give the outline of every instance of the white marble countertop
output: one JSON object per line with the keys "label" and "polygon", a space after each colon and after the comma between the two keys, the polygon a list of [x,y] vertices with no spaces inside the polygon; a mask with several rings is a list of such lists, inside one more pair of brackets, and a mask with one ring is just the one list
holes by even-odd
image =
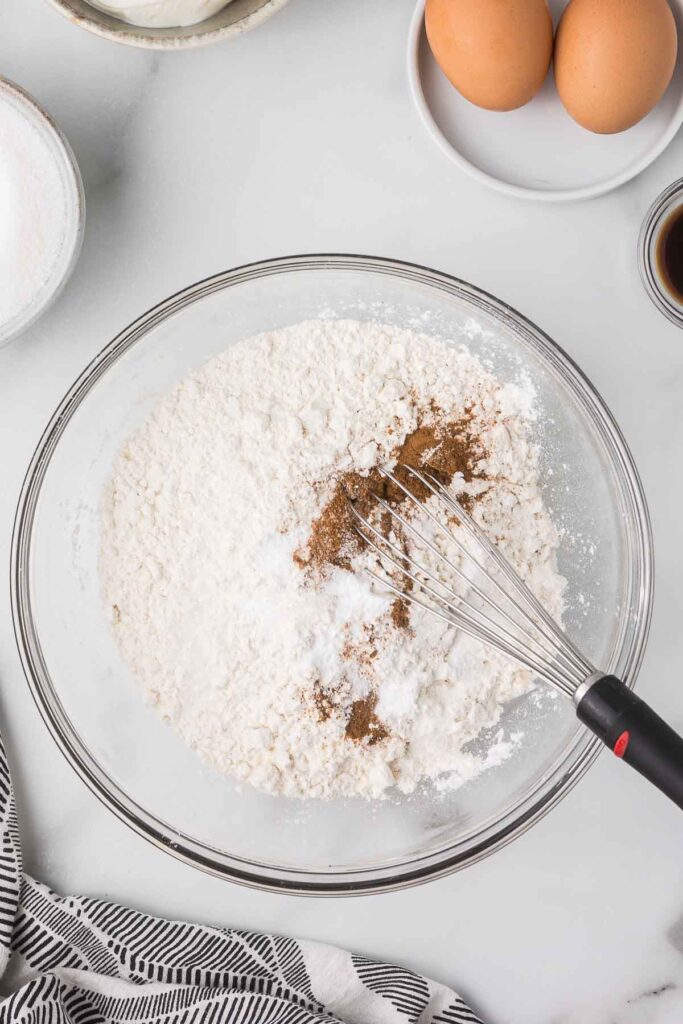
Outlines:
{"label": "white marble countertop", "polygon": [[[680,174],[683,137],[637,181],[602,199],[580,205],[536,206],[487,192],[451,166],[423,131],[408,95],[403,56],[412,0],[295,0],[267,24],[238,40],[195,52],[155,56],[107,43],[71,26],[42,0],[18,0],[2,7],[0,71],[33,92],[57,119],[71,141],[82,169],[89,206],[83,255],[65,294],[37,326],[0,353],[0,564],[7,565],[14,507],[26,465],[51,410],[82,367],[121,327],[158,300],[196,279],[250,260],[300,252],[347,251],[398,257],[449,271],[498,295],[533,318],[572,355],[602,392],[625,432],[644,479],[654,523],[658,578],[654,626],[639,687],[678,728],[683,728],[683,478],[683,334],[655,312],[640,285],[635,258],[637,233],[645,211],[659,190]],[[497,855],[452,877],[401,893],[351,900],[322,901],[255,893],[204,875],[155,850],[117,821],[80,782],[51,741],[29,694],[15,649],[6,583],[0,590],[0,715],[14,769],[27,869],[59,890],[106,896],[164,915],[296,934],[344,945],[366,954],[403,963],[456,987],[491,1024],[672,1024],[683,1020],[683,815],[615,760],[605,755],[566,800],[534,829]]]}

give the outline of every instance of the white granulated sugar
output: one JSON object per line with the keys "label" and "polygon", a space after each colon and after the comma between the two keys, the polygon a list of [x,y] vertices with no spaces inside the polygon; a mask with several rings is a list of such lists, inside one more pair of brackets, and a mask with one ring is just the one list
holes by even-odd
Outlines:
{"label": "white granulated sugar", "polygon": [[[564,581],[554,569],[558,537],[539,490],[537,450],[532,442],[533,408],[529,386],[503,385],[467,350],[418,333],[371,323],[329,320],[303,323],[238,343],[178,384],[159,404],[118,455],[105,502],[101,559],[104,590],[120,650],[161,714],[208,764],[268,792],[294,797],[383,796],[393,787],[411,793],[423,779],[452,788],[505,757],[519,740],[497,736],[486,759],[469,748],[482,730],[495,728],[506,702],[530,689],[529,674],[421,610],[411,609],[408,628],[392,623],[393,595],[373,590],[362,568],[374,560],[366,550],[350,554],[347,566],[327,565],[317,573],[299,564],[315,523],[334,495],[341,476],[392,462],[398,447],[424,424],[467,417],[481,442],[475,474],[453,479],[454,490],[475,500],[473,514],[520,571],[552,614],[560,616]],[[372,714],[375,730],[355,737],[349,722],[359,707]]]}
{"label": "white granulated sugar", "polygon": [[68,212],[65,188],[58,163],[48,139],[19,101],[0,92],[0,331],[23,315],[49,283],[63,250],[68,229]]}

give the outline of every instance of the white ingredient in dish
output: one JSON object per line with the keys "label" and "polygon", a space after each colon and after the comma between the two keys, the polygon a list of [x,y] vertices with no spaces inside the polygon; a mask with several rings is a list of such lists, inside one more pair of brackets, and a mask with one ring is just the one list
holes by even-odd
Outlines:
{"label": "white ingredient in dish", "polygon": [[[369,554],[358,555],[351,571],[335,567],[314,586],[293,558],[310,537],[311,525],[334,492],[335,474],[367,470],[386,461],[431,407],[459,414],[470,408],[486,452],[480,464],[487,480],[453,481],[457,490],[479,496],[474,513],[553,615],[561,615],[564,581],[554,567],[558,536],[540,493],[538,451],[532,442],[533,396],[529,386],[499,382],[468,349],[407,330],[370,323],[329,320],[302,323],[238,343],[179,383],[158,405],[120,451],[104,504],[101,562],[103,585],[119,647],[158,711],[208,764],[270,793],[298,797],[383,796],[393,787],[410,793],[424,780],[434,780],[439,788],[454,788],[507,755],[516,737],[497,737],[483,753],[471,747],[483,730],[495,730],[505,704],[531,687],[529,674],[424,612],[412,610],[410,628],[399,631],[388,624],[392,595],[373,592],[361,569]],[[321,684],[352,702],[376,693],[375,713],[389,735],[373,744],[348,738],[343,717],[316,714],[315,695]],[[366,643],[369,633],[375,637],[373,656],[358,664],[348,658],[348,648]]]}
{"label": "white ingredient in dish", "polygon": [[69,197],[51,140],[36,122],[30,102],[0,86],[0,336],[10,333],[28,317],[44,295],[56,287],[55,278],[70,232]]}
{"label": "white ingredient in dish", "polygon": [[115,2],[104,2],[104,0],[88,0],[93,6],[130,24],[142,27],[186,27],[202,22],[227,6],[230,0],[115,0]]}

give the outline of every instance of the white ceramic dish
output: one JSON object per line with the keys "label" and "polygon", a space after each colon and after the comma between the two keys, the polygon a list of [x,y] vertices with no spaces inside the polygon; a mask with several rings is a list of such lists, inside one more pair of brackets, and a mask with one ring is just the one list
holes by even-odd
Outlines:
{"label": "white ceramic dish", "polygon": [[258,26],[282,8],[289,0],[232,0],[222,11],[193,26],[167,28],[141,27],[131,25],[99,10],[85,0],[48,0],[52,5],[72,23],[95,34],[115,42],[137,47],[160,50],[172,50],[194,48],[233,37]]}
{"label": "white ceramic dish", "polygon": [[22,307],[15,317],[0,326],[0,348],[30,326],[48,307],[56,298],[66,283],[77,261],[81,247],[85,222],[85,200],[81,176],[73,153],[69,144],[47,112],[38,104],[36,100],[13,82],[0,78],[0,103],[10,104],[28,123],[32,131],[37,133],[54,159],[61,180],[63,201],[65,210],[65,227],[58,254],[48,276],[28,304]]}
{"label": "white ceramic dish", "polygon": [[[584,130],[567,115],[557,94],[551,70],[542,90],[529,104],[514,112],[499,113],[482,110],[465,100],[448,82],[431,55],[424,28],[425,0],[419,0],[410,27],[408,47],[408,73],[412,95],[423,123],[444,153],[470,176],[508,195],[544,201],[584,200],[613,190],[639,174],[663,152],[683,124],[683,46],[679,46],[679,56],[673,80],[663,100],[638,126],[616,136],[599,136]],[[683,40],[683,0],[671,0],[679,31],[679,39]],[[567,0],[549,0],[556,24]]]}

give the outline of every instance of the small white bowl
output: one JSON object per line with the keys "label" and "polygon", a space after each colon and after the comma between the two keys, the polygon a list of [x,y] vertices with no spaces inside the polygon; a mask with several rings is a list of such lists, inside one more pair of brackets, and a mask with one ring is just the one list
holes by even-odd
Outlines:
{"label": "small white bowl", "polygon": [[74,155],[68,142],[47,112],[23,89],[7,79],[0,78],[0,104],[11,104],[16,112],[26,119],[32,130],[38,133],[47,150],[53,158],[61,180],[64,202],[64,231],[54,263],[47,277],[28,303],[11,319],[0,325],[0,348],[30,326],[48,307],[56,298],[68,280],[80,254],[85,224],[85,199],[81,177]]}
{"label": "small white bowl", "polygon": [[206,45],[235,36],[258,26],[286,5],[289,0],[232,0],[223,10],[199,23],[190,26],[165,28],[143,27],[132,25],[99,10],[85,0],[48,0],[54,7],[74,24],[104,38],[127,45],[149,49],[164,50],[186,49]]}
{"label": "small white bowl", "polygon": [[638,260],[641,279],[652,302],[670,321],[683,329],[683,303],[675,296],[667,285],[659,262],[658,253],[661,236],[668,226],[669,218],[678,213],[683,206],[683,179],[678,179],[665,189],[656,199],[648,211],[640,231],[638,243]]}
{"label": "small white bowl", "polygon": [[[418,0],[409,32],[408,49],[408,75],[413,98],[424,126],[451,161],[478,181],[510,196],[551,202],[586,199],[607,193],[638,175],[663,152],[683,124],[683,0],[671,0],[681,42],[674,78],[662,100],[641,122],[626,132],[608,136],[592,134],[575,123],[566,112],[555,89],[552,70],[539,94],[524,107],[504,114],[480,109],[463,98],[440,71],[430,51],[424,28],[425,0]],[[556,23],[567,0],[550,0],[550,6]]]}

